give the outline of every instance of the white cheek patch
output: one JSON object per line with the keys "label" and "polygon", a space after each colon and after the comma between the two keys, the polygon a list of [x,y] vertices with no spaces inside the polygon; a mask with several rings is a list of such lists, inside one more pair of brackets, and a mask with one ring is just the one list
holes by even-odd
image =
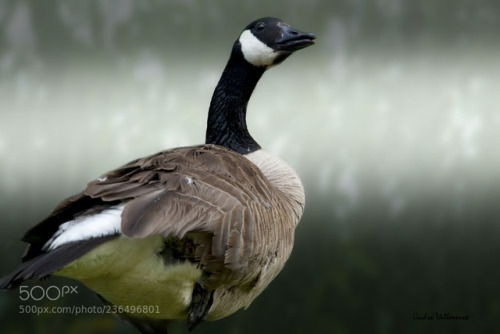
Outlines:
{"label": "white cheek patch", "polygon": [[241,45],[241,49],[245,60],[255,66],[268,66],[272,65],[275,59],[279,54],[256,37],[252,34],[250,30],[245,30],[240,36],[239,41]]}

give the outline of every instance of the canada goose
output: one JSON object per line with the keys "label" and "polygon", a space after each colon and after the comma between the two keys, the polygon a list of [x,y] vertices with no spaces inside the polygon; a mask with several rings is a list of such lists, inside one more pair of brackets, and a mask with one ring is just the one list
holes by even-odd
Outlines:
{"label": "canada goose", "polygon": [[[235,42],[228,62],[216,87],[210,104],[205,145],[176,148],[135,160],[92,181],[83,192],[61,202],[46,219],[29,230],[21,239],[29,244],[19,267],[0,281],[0,289],[17,288],[24,280],[56,275],[77,279],[95,292],[105,304],[122,306],[125,312],[116,314],[131,323],[144,333],[166,333],[168,322],[186,319],[190,330],[204,320],[220,319],[248,306],[281,271],[292,250],[295,228],[302,215],[305,201],[303,187],[297,173],[283,161],[264,151],[250,135],[246,125],[246,107],[253,90],[266,69],[281,62],[294,52],[313,44],[314,35],[297,31],[279,19],[261,18],[248,25]],[[132,310],[142,306],[153,306],[136,312]]]}

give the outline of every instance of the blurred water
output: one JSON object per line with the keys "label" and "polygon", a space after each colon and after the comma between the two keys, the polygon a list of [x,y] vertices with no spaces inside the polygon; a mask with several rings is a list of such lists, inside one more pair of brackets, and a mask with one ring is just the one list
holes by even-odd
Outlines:
{"label": "blurred water", "polygon": [[[498,138],[500,77],[498,32],[500,27],[499,6],[495,1],[420,1],[385,0],[367,3],[360,1],[263,2],[129,1],[52,1],[52,6],[28,1],[0,1],[0,203],[5,253],[18,246],[11,241],[47,214],[63,198],[81,190],[88,181],[128,161],[167,148],[203,142],[206,114],[212,91],[225,64],[233,41],[248,22],[262,15],[277,15],[302,30],[314,31],[318,35],[317,45],[298,53],[263,76],[248,107],[249,130],[263,147],[284,157],[302,175],[307,193],[306,215],[298,231],[296,252],[284,273],[250,310],[221,323],[235,333],[265,329],[247,323],[252,319],[266,319],[266,306],[282,311],[286,318],[305,316],[306,326],[289,325],[286,329],[350,333],[376,328],[375,332],[462,332],[498,329],[499,295],[485,296],[499,276],[497,260],[500,215],[497,200],[500,191]],[[462,325],[421,324],[411,320],[413,312],[470,312],[479,320]],[[5,315],[16,313],[11,300],[0,294]],[[18,262],[19,252],[14,258],[3,259],[2,274]],[[292,290],[296,292],[287,308],[278,302]],[[361,328],[356,315],[369,318]],[[399,296],[386,299],[394,288]]]}

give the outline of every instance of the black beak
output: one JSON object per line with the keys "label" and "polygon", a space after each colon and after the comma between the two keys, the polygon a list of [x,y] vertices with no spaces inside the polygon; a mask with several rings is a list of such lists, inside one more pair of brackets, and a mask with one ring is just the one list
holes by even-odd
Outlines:
{"label": "black beak", "polygon": [[287,25],[282,25],[282,34],[281,38],[277,41],[277,45],[279,50],[287,52],[293,52],[314,44],[315,35],[311,33],[305,33],[297,30]]}

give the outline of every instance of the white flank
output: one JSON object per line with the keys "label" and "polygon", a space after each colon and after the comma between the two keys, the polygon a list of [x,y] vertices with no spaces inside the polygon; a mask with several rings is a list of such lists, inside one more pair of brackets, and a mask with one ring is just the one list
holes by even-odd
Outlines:
{"label": "white flank", "polygon": [[44,246],[43,249],[52,250],[66,243],[114,234],[121,233],[121,214],[126,203],[124,203],[105,210],[97,214],[78,217],[75,219],[67,222],[60,225],[58,230]]}
{"label": "white flank", "polygon": [[245,60],[255,66],[268,66],[272,65],[278,53],[261,41],[249,30],[245,30],[240,36],[239,41],[241,45],[242,52]]}

